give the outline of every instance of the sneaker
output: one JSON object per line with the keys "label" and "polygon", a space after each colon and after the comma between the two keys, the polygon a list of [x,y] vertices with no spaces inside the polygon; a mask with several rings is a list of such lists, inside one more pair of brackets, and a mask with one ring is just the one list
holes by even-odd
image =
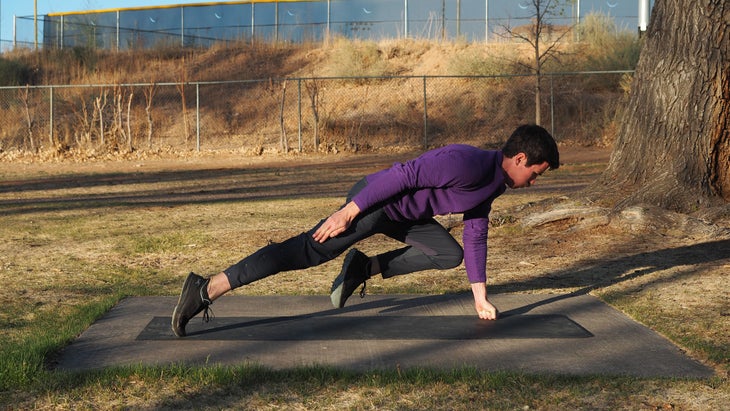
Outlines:
{"label": "sneaker", "polygon": [[210,280],[191,272],[184,282],[180,296],[172,315],[172,329],[175,335],[182,338],[186,335],[185,328],[186,324],[195,316],[202,311],[204,311],[203,320],[207,323],[210,319],[208,310],[212,302],[209,298],[207,292],[207,286]]}
{"label": "sneaker", "polygon": [[345,302],[353,293],[358,286],[363,285],[359,295],[363,298],[365,294],[366,281],[369,277],[369,257],[353,247],[345,257],[342,269],[340,273],[333,282],[331,289],[331,299],[332,303],[336,308],[340,308],[344,307]]}

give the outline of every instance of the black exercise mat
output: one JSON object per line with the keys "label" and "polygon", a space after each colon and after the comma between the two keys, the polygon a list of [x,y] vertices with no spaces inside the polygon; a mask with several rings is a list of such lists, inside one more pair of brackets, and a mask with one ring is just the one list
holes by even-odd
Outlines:
{"label": "black exercise mat", "polygon": [[[218,317],[205,324],[199,317],[192,319],[186,328],[188,335],[185,339],[196,340],[288,341],[339,340],[456,340],[489,339],[585,338],[594,336],[590,332],[564,315],[549,314],[545,315],[518,315],[508,316],[495,321],[485,321],[471,315],[437,316],[305,316],[265,317]],[[177,339],[171,331],[171,318],[155,316],[135,339],[140,340],[160,340]]]}

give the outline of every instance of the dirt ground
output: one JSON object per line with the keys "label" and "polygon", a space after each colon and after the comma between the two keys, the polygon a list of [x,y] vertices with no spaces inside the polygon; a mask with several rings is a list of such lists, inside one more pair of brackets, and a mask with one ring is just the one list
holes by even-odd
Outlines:
{"label": "dirt ground", "polygon": [[[720,213],[712,221],[657,211],[648,207],[629,210],[611,210],[581,201],[577,192],[599,176],[610,157],[610,148],[561,147],[561,169],[546,173],[533,188],[509,191],[494,203],[489,244],[489,293],[514,292],[534,293],[557,292],[593,293],[681,345],[693,355],[715,367],[725,377],[730,367],[725,353],[730,345],[730,303],[727,290],[727,274],[730,270],[730,216]],[[30,215],[36,211],[62,211],[69,207],[96,212],[118,207],[165,208],[216,203],[236,204],[259,200],[331,198],[328,207],[336,207],[351,184],[363,175],[415,156],[414,151],[364,154],[243,156],[236,153],[204,153],[172,158],[143,157],[80,162],[0,162],[0,216]],[[437,285],[433,275],[417,275],[411,287],[424,292],[450,291],[464,286],[465,270],[461,267],[445,274],[461,281],[456,286]],[[439,220],[460,240],[459,217],[443,215]],[[331,272],[302,292],[315,293],[327,289]],[[308,228],[306,224],[277,228],[275,236],[287,236]],[[370,292],[399,291],[397,281],[392,285],[374,281]],[[366,250],[382,247],[377,239],[363,245]],[[6,251],[3,266],[12,267],[14,257]],[[267,292],[253,287],[252,292]]]}

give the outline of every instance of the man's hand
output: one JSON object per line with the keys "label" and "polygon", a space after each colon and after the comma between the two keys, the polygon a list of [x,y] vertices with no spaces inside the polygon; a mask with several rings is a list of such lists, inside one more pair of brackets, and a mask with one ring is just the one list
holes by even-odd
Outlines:
{"label": "man's hand", "polygon": [[475,307],[480,319],[491,320],[495,320],[498,318],[499,310],[487,300],[486,283],[472,283],[472,290],[475,302]]}
{"label": "man's hand", "polygon": [[360,213],[360,209],[354,202],[350,201],[349,203],[326,219],[313,235],[314,240],[320,243],[324,242],[328,239],[336,236],[345,231],[350,225],[356,216]]}

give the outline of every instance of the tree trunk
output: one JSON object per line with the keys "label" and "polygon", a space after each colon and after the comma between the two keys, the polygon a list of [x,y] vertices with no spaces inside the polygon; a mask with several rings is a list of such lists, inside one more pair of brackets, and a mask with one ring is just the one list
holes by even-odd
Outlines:
{"label": "tree trunk", "polygon": [[288,153],[288,142],[286,132],[284,112],[285,107],[286,87],[286,80],[284,80],[282,87],[282,94],[280,106],[280,137],[281,149],[284,153]]}
{"label": "tree trunk", "polygon": [[619,208],[641,203],[654,205],[677,211],[688,212],[730,201],[730,52],[730,4],[725,0],[657,0],[654,9],[634,78],[626,110],[620,122],[617,138],[607,170],[589,192],[600,198],[616,201]]}
{"label": "tree trunk", "polygon": [[545,24],[543,18],[545,11],[540,9],[542,5],[540,1],[535,1],[534,3],[536,10],[535,24],[533,28],[534,42],[535,74],[535,125],[541,125],[541,77],[542,59],[540,47],[541,38],[543,34],[544,24]]}
{"label": "tree trunk", "polygon": [[535,53],[535,74],[536,72],[535,81],[535,125],[541,125],[541,74],[542,76],[541,69],[542,63],[540,57],[539,39],[535,43],[534,51]]}

